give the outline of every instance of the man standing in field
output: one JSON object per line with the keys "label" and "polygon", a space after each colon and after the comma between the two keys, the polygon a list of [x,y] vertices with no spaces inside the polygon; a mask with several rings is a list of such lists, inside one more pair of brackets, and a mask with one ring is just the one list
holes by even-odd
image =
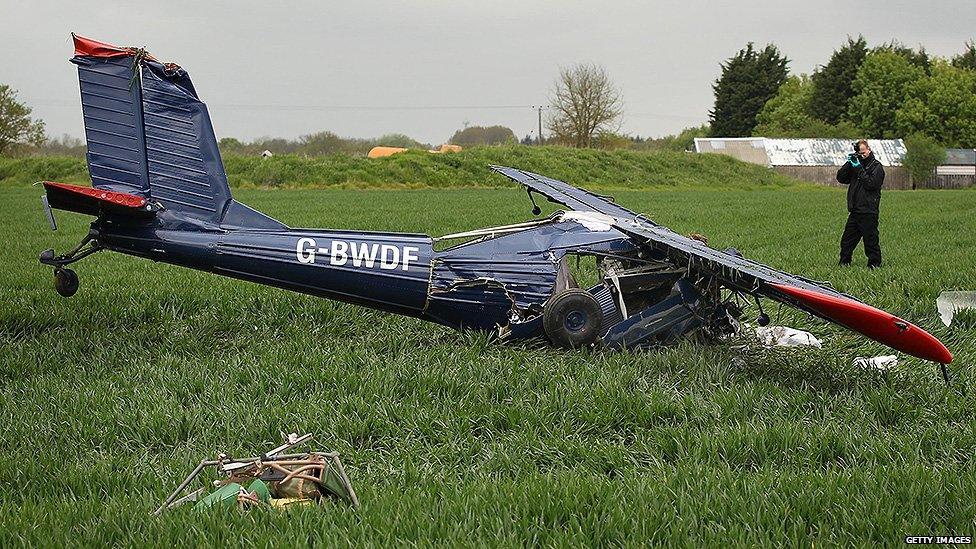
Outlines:
{"label": "man standing in field", "polygon": [[880,197],[885,175],[882,165],[874,156],[866,140],[859,140],[856,145],[857,152],[849,155],[848,160],[839,170],[836,177],[841,184],[848,185],[847,202],[849,216],[841,238],[840,249],[840,265],[850,265],[854,249],[863,236],[865,253],[868,259],[868,268],[873,269],[881,266],[882,260],[878,229]]}

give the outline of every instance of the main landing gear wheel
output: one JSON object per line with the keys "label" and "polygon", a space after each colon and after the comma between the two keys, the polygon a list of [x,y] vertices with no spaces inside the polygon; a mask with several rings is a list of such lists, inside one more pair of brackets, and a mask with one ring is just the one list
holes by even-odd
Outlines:
{"label": "main landing gear wheel", "polygon": [[73,270],[65,268],[58,268],[54,270],[55,286],[56,291],[63,297],[71,297],[76,293],[79,287],[79,280],[77,275]]}
{"label": "main landing gear wheel", "polygon": [[553,343],[564,348],[578,348],[587,346],[595,342],[599,338],[603,315],[599,302],[588,292],[582,289],[574,288],[561,292],[548,301],[543,310],[543,325],[546,334]]}

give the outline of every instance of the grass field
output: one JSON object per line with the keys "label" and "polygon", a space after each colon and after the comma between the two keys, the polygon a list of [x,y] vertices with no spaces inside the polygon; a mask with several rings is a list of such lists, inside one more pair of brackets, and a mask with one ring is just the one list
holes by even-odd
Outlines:
{"label": "grass field", "polygon": [[[881,228],[886,267],[878,271],[836,267],[836,245],[844,217],[841,191],[804,187],[723,191],[693,190],[615,192],[618,201],[680,231],[706,233],[713,247],[735,246],[747,256],[823,281],[917,323],[942,339],[956,355],[954,388],[946,389],[934,365],[903,356],[897,369],[886,373],[859,370],[851,359],[891,352],[857,335],[786,310],[775,321],[810,330],[825,341],[824,350],[781,351],[694,345],[635,353],[565,352],[538,345],[500,345],[479,334],[459,333],[417,321],[109,253],[96,254],[77,265],[82,289],[67,301],[54,294],[50,272],[36,263],[41,248],[69,249],[84,232],[88,218],[61,213],[61,230],[50,234],[40,208],[38,188],[6,187],[0,202],[5,234],[0,275],[0,421],[0,546],[125,545],[499,545],[897,545],[908,534],[976,535],[976,409],[973,394],[976,325],[942,327],[933,303],[940,290],[976,287],[976,193],[967,191],[889,192],[884,195]],[[238,455],[273,446],[282,431],[314,431],[319,447],[340,451],[363,505],[357,513],[339,505],[279,512],[197,514],[182,508],[156,519],[149,514],[197,461],[223,451]],[[322,226],[440,233],[526,219],[529,208],[523,192],[512,188],[437,191],[235,190],[235,196],[293,226]]]}

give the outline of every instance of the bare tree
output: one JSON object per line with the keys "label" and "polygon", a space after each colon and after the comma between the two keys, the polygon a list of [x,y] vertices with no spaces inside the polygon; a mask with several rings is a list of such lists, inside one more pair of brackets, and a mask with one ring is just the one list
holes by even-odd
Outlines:
{"label": "bare tree", "polygon": [[562,68],[550,96],[552,110],[547,121],[547,128],[557,141],[579,147],[590,147],[595,137],[601,133],[618,131],[622,114],[622,103],[620,93],[612,84],[604,68],[594,64],[581,64],[568,68]]}

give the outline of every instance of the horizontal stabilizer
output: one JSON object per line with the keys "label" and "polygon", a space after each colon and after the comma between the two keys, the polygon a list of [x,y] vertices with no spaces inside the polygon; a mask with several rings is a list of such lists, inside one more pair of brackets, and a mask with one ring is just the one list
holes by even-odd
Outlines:
{"label": "horizontal stabilizer", "polygon": [[132,194],[61,183],[47,181],[43,183],[46,193],[48,204],[53,208],[96,216],[109,213],[143,217],[154,216],[158,208],[148,202],[145,198]]}

